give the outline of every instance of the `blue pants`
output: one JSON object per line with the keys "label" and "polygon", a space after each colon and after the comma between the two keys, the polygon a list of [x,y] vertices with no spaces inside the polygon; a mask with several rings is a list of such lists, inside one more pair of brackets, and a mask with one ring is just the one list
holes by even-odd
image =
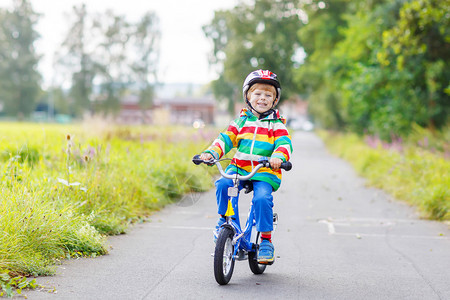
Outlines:
{"label": "blue pants", "polygon": [[[252,202],[255,213],[256,227],[257,231],[262,232],[271,232],[273,229],[273,198],[272,194],[273,188],[269,183],[262,181],[252,181],[253,185],[253,197]],[[218,209],[218,213],[224,216],[227,210],[229,196],[228,195],[228,188],[233,186],[233,180],[222,177],[215,182],[216,189],[216,194]],[[239,187],[239,192],[243,187],[243,183],[241,180]]]}

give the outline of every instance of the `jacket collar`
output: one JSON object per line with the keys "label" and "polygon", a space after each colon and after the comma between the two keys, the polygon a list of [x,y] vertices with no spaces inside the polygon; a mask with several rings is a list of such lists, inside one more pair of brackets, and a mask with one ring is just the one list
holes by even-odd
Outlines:
{"label": "jacket collar", "polygon": [[[274,109],[273,112],[262,119],[260,120],[275,120],[282,119],[277,109]],[[249,109],[245,108],[243,108],[240,113],[240,117],[241,117],[245,116],[249,118],[253,118],[258,119]]]}

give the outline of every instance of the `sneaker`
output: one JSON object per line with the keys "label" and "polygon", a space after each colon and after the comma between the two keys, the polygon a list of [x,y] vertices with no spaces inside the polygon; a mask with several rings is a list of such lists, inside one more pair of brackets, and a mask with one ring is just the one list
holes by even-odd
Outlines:
{"label": "sneaker", "polygon": [[273,263],[274,261],[274,247],[272,243],[267,240],[264,240],[260,243],[257,258],[258,263],[269,264]]}
{"label": "sneaker", "polygon": [[218,238],[219,232],[221,227],[226,221],[227,220],[223,217],[220,217],[217,222],[217,224],[214,231],[213,232],[213,237],[214,243],[216,243]]}

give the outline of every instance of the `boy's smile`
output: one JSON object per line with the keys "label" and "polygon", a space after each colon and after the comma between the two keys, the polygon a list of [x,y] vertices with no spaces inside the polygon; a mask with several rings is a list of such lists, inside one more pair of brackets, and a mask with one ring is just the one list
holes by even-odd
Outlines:
{"label": "boy's smile", "polygon": [[274,100],[275,100],[274,93],[270,91],[268,91],[264,89],[255,89],[254,91],[250,93],[250,96],[249,101],[251,105],[257,113],[261,114],[265,112],[266,112],[272,108]]}

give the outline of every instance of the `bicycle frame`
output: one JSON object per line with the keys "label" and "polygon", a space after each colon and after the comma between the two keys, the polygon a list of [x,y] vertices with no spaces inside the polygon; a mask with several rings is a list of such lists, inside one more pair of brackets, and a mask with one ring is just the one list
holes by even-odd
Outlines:
{"label": "bicycle frame", "polygon": [[233,230],[234,234],[233,240],[232,242],[235,247],[234,255],[237,259],[237,253],[241,250],[247,252],[256,251],[251,240],[252,236],[252,228],[254,225],[254,215],[253,204],[250,204],[250,206],[246,223],[244,230],[241,229],[240,221],[238,213],[238,201],[237,197],[233,197],[231,201],[232,201],[233,209],[235,214],[227,217],[227,221],[221,227],[229,227]]}
{"label": "bicycle frame", "polygon": [[[238,256],[239,251],[244,251],[244,255],[247,253],[256,251],[252,238],[256,241],[256,236],[252,237],[252,229],[255,222],[253,205],[251,202],[244,231],[241,228],[239,214],[238,200],[240,191],[239,190],[237,196],[233,197],[229,194],[229,201],[233,209],[234,214],[226,217],[226,222],[221,227],[230,227],[234,233],[233,241],[232,242],[235,247],[233,256],[237,259],[244,259],[246,257]],[[250,179],[260,168],[264,166],[264,163],[260,163],[254,168],[252,172],[247,175],[231,174],[226,174],[223,169],[220,163],[217,160],[215,163],[221,175],[226,178],[233,180],[234,188],[239,188],[239,182]],[[253,234],[256,235],[256,230]]]}

